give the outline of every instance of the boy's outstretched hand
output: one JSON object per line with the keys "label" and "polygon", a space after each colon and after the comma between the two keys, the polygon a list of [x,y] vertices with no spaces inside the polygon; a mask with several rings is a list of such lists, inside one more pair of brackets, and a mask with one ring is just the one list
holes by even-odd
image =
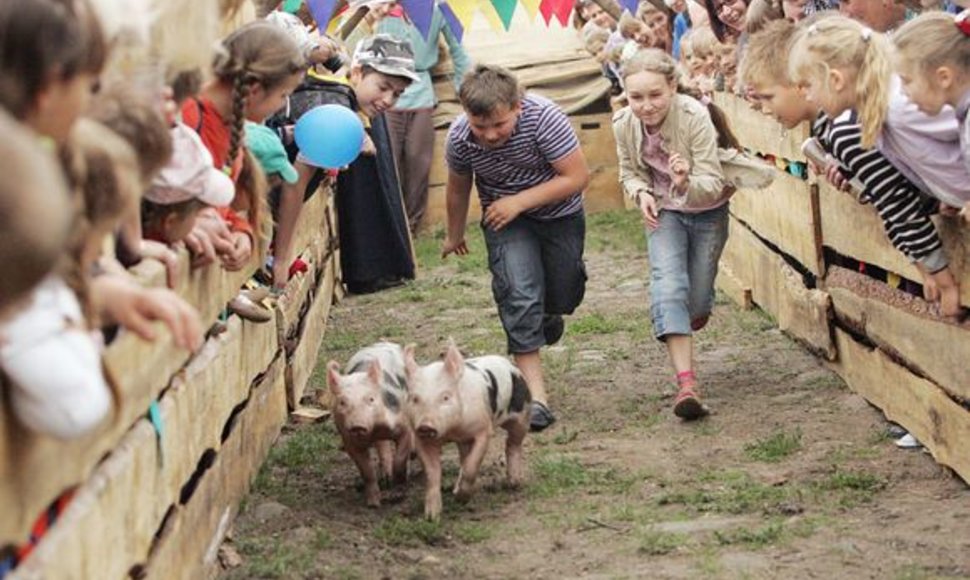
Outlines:
{"label": "boy's outstretched hand", "polygon": [[510,196],[501,198],[491,203],[485,211],[484,216],[484,224],[495,231],[498,231],[505,227],[520,215],[524,209],[516,196]]}
{"label": "boy's outstretched hand", "polygon": [[459,256],[469,255],[469,250],[466,242],[463,238],[459,240],[455,241],[447,237],[442,246],[441,257],[443,260],[449,255],[453,253]]}

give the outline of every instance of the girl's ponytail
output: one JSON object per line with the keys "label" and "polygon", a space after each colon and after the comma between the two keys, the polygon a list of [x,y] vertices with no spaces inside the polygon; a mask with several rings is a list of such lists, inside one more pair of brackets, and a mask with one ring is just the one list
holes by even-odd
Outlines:
{"label": "girl's ponytail", "polygon": [[867,149],[874,147],[887,117],[890,97],[890,89],[889,84],[892,73],[889,41],[882,35],[876,34],[866,27],[862,32],[863,40],[866,44],[863,59],[857,73],[855,90],[858,104],[857,109],[862,127],[861,146]]}
{"label": "girl's ponytail", "polygon": [[230,134],[229,151],[226,160],[226,169],[231,170],[238,155],[243,142],[245,117],[245,109],[248,93],[247,75],[245,71],[239,70],[233,78],[232,89],[232,117],[230,125]]}

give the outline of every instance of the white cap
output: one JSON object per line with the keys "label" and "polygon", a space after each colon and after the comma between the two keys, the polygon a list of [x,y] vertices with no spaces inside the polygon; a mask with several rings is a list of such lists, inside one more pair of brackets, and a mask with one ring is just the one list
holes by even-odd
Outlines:
{"label": "white cap", "polygon": [[162,205],[169,205],[196,199],[210,206],[219,207],[229,206],[235,196],[235,185],[228,175],[214,167],[212,156],[197,133],[180,122],[170,130],[173,144],[173,152],[171,160],[155,177],[149,190],[144,194],[144,198],[150,202]]}

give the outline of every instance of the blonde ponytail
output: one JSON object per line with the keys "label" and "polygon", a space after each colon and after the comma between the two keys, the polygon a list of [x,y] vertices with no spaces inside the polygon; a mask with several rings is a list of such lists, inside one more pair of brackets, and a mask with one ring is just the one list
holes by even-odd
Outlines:
{"label": "blonde ponytail", "polygon": [[886,37],[866,29],[871,36],[866,40],[867,45],[862,63],[857,72],[855,87],[858,113],[862,130],[861,139],[861,147],[868,149],[874,147],[885,122],[888,113],[890,96],[890,82],[892,71],[890,56],[891,47]]}

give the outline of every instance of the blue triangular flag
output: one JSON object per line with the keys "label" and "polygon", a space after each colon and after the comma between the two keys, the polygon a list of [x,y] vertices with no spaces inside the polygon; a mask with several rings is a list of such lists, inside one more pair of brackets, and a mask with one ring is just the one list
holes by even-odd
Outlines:
{"label": "blue triangular flag", "polygon": [[439,6],[445,21],[448,25],[459,43],[462,42],[464,30],[463,26],[449,4],[446,2],[441,2]]}
{"label": "blue triangular flag", "polygon": [[402,0],[401,4],[410,19],[425,39],[429,36],[434,9],[434,0]]}

